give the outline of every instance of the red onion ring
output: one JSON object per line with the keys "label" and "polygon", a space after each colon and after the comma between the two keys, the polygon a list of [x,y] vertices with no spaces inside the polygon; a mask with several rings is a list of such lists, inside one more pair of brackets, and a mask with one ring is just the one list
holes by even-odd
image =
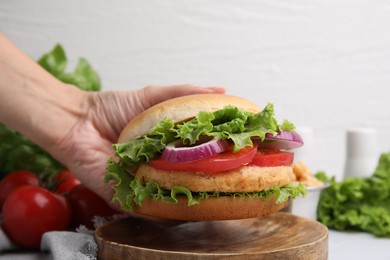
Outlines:
{"label": "red onion ring", "polygon": [[273,135],[268,133],[265,135],[265,139],[263,142],[259,143],[259,148],[275,149],[282,150],[288,150],[297,148],[303,145],[304,143],[301,137],[297,132],[293,131],[289,131],[283,130],[285,131],[278,131],[276,135]]}
{"label": "red onion ring", "polygon": [[178,147],[183,141],[179,140],[169,143],[162,152],[161,159],[171,162],[185,162],[198,160],[204,158],[223,152],[227,149],[228,145],[227,141],[222,139],[214,139],[195,146],[188,147],[182,146]]}

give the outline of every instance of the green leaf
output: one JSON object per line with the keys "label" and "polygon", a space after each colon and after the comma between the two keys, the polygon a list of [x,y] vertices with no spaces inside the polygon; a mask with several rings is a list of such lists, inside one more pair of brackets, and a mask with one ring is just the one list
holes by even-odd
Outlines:
{"label": "green leaf", "polygon": [[99,77],[88,62],[88,61],[83,58],[80,58],[74,72],[72,73],[66,73],[67,60],[65,52],[61,45],[57,44],[51,51],[43,55],[38,61],[41,66],[54,76],[63,82],[74,85],[85,91],[99,91],[101,88],[101,82]]}
{"label": "green leaf", "polygon": [[161,144],[163,145],[168,143],[174,140],[176,135],[176,132],[174,128],[174,122],[170,119],[163,119],[160,123],[155,126],[154,127],[148,134],[150,136],[155,138],[156,137],[161,139]]}
{"label": "green leaf", "polygon": [[47,177],[53,175],[65,167],[59,163],[44,150],[33,143],[28,139],[19,133],[9,128],[2,124],[0,124],[0,138],[1,142],[0,147],[0,179],[10,172],[22,169],[31,171],[41,177]]}
{"label": "green leaf", "polygon": [[324,171],[318,171],[320,172],[316,172],[314,175],[317,179],[323,182],[327,183],[331,181],[331,180]]}
{"label": "green leaf", "polygon": [[175,186],[171,191],[171,198],[172,198],[174,203],[178,203],[177,198],[177,196],[181,194],[187,197],[188,203],[187,201],[187,206],[192,206],[196,204],[199,204],[199,199],[195,198],[190,190],[184,187],[180,186]]}
{"label": "green leaf", "polygon": [[61,45],[57,44],[51,51],[45,54],[38,60],[38,64],[39,64],[46,70],[54,76],[62,74],[64,72],[67,65],[67,61],[66,57],[65,52]]}
{"label": "green leaf", "polygon": [[[134,179],[132,175],[125,171],[123,167],[110,158],[107,164],[107,169],[106,174],[104,180],[107,184],[110,181],[114,180],[115,182],[112,187],[116,191],[112,199],[114,201],[118,201],[123,209],[129,211],[133,210],[134,188],[131,188],[131,184]],[[132,192],[128,191],[132,190]]]}
{"label": "green leaf", "polygon": [[112,186],[116,191],[113,197],[113,201],[118,201],[123,209],[129,211],[134,210],[134,205],[142,206],[142,203],[145,199],[150,198],[154,200],[161,200],[165,202],[177,204],[178,202],[177,197],[187,197],[187,206],[192,206],[203,202],[200,201],[215,197],[227,196],[234,197],[245,197],[266,200],[272,196],[276,196],[276,203],[281,203],[286,201],[291,198],[293,199],[299,196],[306,196],[306,188],[301,184],[290,184],[283,187],[276,187],[269,190],[249,193],[230,193],[208,192],[191,192],[188,188],[181,186],[174,186],[171,191],[161,189],[155,181],[148,182],[144,185],[139,181],[135,179],[127,172],[123,171],[120,165],[109,159],[107,173],[105,179],[106,182],[113,180],[118,182]]}
{"label": "green leaf", "polygon": [[368,178],[348,178],[337,183],[334,178],[330,180],[330,187],[326,189],[322,192],[318,208],[318,219],[328,227],[339,230],[359,230],[371,233],[377,236],[390,237],[390,153],[383,153],[380,158],[376,169],[373,175]]}
{"label": "green leaf", "polygon": [[282,130],[291,131],[295,130],[295,128],[294,124],[293,124],[287,120],[284,120],[282,124],[279,128],[279,130]]}
{"label": "green leaf", "polygon": [[75,70],[74,75],[77,76],[82,79],[82,85],[79,87],[85,90],[94,91],[99,91],[101,87],[100,83],[100,79],[98,75],[92,68],[90,64],[84,58],[80,58]]}
{"label": "green leaf", "polygon": [[137,139],[127,143],[114,144],[113,147],[116,152],[117,156],[121,159],[121,162],[126,169],[131,169],[142,163],[148,162],[151,159],[159,155],[161,150],[165,147],[165,144],[162,144],[161,139],[146,137],[141,139]]}
{"label": "green leaf", "polygon": [[188,140],[189,144],[193,144],[199,139],[201,135],[206,135],[212,131],[213,127],[212,121],[215,117],[213,113],[207,112],[199,112],[194,119],[191,120],[177,125],[177,137],[180,137],[184,144]]}
{"label": "green leaf", "polygon": [[249,127],[245,125],[251,113],[246,111],[241,110],[236,107],[232,106],[226,106],[225,108],[214,112],[214,119],[212,122],[214,132],[219,132],[240,133],[246,131]]}
{"label": "green leaf", "polygon": [[274,130],[276,133],[277,127],[277,122],[275,118],[274,117],[274,109],[273,104],[270,103],[266,105],[266,106],[261,112],[254,115],[248,120],[247,127],[250,129],[258,129],[260,128]]}

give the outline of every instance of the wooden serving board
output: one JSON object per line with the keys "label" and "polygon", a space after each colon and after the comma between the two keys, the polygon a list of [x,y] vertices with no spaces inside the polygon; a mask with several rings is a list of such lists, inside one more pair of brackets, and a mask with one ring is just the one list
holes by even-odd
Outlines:
{"label": "wooden serving board", "polygon": [[145,218],[131,217],[105,224],[96,230],[95,239],[98,245],[98,259],[114,260],[119,259],[242,259],[328,259],[328,229],[321,223],[287,213],[282,212],[267,217],[239,220],[215,221],[203,221],[193,222],[160,220]]}

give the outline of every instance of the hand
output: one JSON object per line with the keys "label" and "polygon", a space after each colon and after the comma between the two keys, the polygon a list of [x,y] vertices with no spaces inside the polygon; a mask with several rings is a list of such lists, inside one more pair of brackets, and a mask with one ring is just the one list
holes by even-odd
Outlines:
{"label": "hand", "polygon": [[203,88],[189,85],[178,85],[180,86],[160,87],[148,87],[135,91],[121,91],[99,92],[95,93],[89,92],[83,92],[85,108],[84,109],[85,113],[78,113],[77,116],[65,117],[68,122],[61,122],[64,125],[63,132],[58,135],[58,140],[50,150],[53,155],[70,169],[77,178],[89,188],[101,196],[107,201],[111,201],[113,192],[112,188],[103,181],[105,173],[107,159],[115,155],[111,145],[116,142],[121,131],[130,120],[138,114],[150,107],[165,100],[184,95],[206,93],[224,93],[224,89],[220,87]]}
{"label": "hand", "polygon": [[224,93],[224,89],[219,87],[209,88],[204,88],[187,85],[166,87],[147,87],[136,91],[87,92],[82,91],[75,87],[64,83],[55,78],[19,49],[0,31],[0,122],[19,132],[48,152],[72,171],[76,177],[88,187],[106,200],[111,202],[112,188],[103,182],[107,159],[115,154],[110,146],[116,142],[123,127],[135,116],[146,109],[162,101],[184,95],[200,93]]}

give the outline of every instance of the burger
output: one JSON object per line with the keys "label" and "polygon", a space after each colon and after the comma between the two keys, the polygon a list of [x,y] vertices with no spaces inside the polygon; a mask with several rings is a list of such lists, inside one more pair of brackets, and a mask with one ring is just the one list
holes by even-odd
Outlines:
{"label": "burger", "polygon": [[154,217],[179,220],[221,220],[251,218],[269,215],[282,210],[290,200],[306,192],[304,186],[296,182],[292,168],[293,154],[290,150],[304,144],[301,138],[294,130],[294,125],[285,119],[280,125],[274,115],[273,103],[269,103],[262,109],[252,102],[243,98],[221,94],[200,94],[175,98],[158,104],[146,110],[130,121],[122,131],[117,143],[112,145],[116,155],[108,161],[105,182],[113,182],[112,186],[115,191],[113,200],[119,202],[123,210]]}

